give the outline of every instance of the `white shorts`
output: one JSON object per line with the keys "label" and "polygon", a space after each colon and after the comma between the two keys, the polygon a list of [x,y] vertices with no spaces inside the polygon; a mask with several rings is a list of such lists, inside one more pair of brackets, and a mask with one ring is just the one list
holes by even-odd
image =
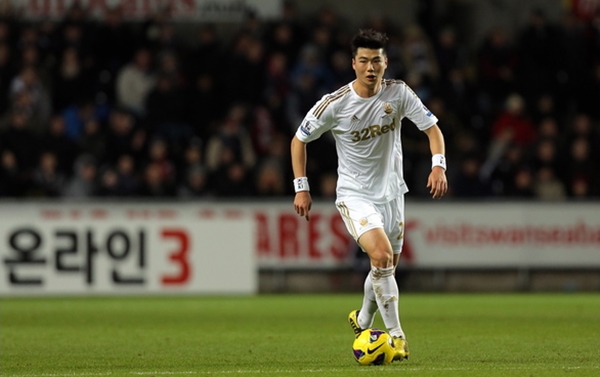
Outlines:
{"label": "white shorts", "polygon": [[386,234],[391,244],[394,254],[400,254],[403,246],[405,221],[404,220],[404,196],[401,196],[391,201],[383,204],[371,203],[367,199],[357,198],[348,199],[336,202],[336,206],[342,217],[348,231],[357,242],[361,235],[370,230],[376,228],[382,228]]}

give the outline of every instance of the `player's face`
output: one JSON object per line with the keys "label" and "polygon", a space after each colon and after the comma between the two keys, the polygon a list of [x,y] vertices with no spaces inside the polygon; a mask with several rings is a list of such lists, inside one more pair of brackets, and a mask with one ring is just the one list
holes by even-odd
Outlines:
{"label": "player's face", "polygon": [[352,65],[359,83],[371,89],[375,88],[379,85],[387,67],[388,61],[383,49],[378,49],[358,48],[355,56],[352,61]]}

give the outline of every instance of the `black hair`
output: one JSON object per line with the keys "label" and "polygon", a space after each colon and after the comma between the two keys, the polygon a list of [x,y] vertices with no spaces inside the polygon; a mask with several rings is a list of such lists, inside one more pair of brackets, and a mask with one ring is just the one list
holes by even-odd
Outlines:
{"label": "black hair", "polygon": [[387,34],[371,29],[361,29],[353,38],[351,43],[352,55],[354,57],[356,56],[358,48],[377,49],[385,49],[387,45],[388,39]]}

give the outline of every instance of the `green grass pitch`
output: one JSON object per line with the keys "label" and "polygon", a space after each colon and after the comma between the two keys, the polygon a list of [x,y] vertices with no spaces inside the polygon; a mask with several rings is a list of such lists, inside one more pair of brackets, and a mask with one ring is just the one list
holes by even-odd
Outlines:
{"label": "green grass pitch", "polygon": [[[345,319],[349,311],[358,307],[362,298],[357,294],[318,295],[261,295],[253,297],[190,297],[4,298],[0,300],[0,375],[4,377],[26,376],[30,377],[139,376],[345,376],[600,376],[600,294],[404,294],[400,299],[402,323],[409,340],[411,355],[409,360],[376,367],[361,367],[352,358],[351,345],[354,337]],[[378,315],[376,327],[383,326]]]}

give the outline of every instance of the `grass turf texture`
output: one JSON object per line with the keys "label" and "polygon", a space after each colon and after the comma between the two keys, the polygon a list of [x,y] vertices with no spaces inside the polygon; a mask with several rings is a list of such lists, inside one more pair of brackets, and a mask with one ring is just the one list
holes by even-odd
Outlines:
{"label": "grass turf texture", "polygon": [[[411,349],[409,361],[376,367],[360,367],[352,358],[351,347],[353,336],[346,319],[347,313],[361,303],[359,295],[264,295],[253,297],[135,297],[95,298],[5,298],[0,300],[0,376],[22,376],[192,376],[196,375],[275,376],[471,376],[600,376],[600,296],[591,294],[501,294],[473,295],[436,294],[406,294],[401,297],[401,315]],[[379,315],[375,325],[382,328]]]}

